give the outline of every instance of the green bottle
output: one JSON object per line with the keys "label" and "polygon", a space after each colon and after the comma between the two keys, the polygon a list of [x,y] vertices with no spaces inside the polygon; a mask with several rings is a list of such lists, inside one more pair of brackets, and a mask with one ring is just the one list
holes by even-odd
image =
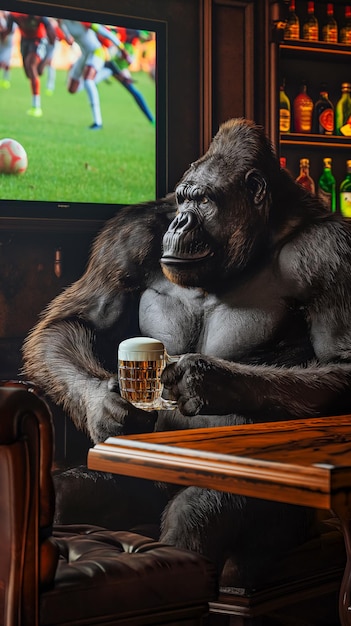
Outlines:
{"label": "green bottle", "polygon": [[285,86],[283,81],[280,87],[280,93],[279,116],[279,127],[281,133],[290,133],[291,129],[291,107],[290,100],[285,91]]}
{"label": "green bottle", "polygon": [[342,94],[339,100],[336,105],[335,112],[335,129],[337,135],[346,136],[351,136],[351,83],[342,83]]}
{"label": "green bottle", "polygon": [[351,218],[351,160],[347,160],[346,165],[347,169],[347,173],[345,179],[341,182],[339,190],[340,196],[340,212],[344,217]]}
{"label": "green bottle", "polygon": [[318,182],[318,196],[324,203],[328,209],[332,212],[336,212],[336,181],[334,176],[332,172],[332,158],[324,158],[323,160],[324,168]]}

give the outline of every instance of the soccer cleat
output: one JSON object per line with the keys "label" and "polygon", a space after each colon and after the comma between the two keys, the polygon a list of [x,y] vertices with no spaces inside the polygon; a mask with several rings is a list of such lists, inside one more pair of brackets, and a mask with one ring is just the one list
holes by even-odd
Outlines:
{"label": "soccer cleat", "polygon": [[91,130],[101,130],[103,126],[101,125],[103,124],[98,124],[94,123],[88,128]]}
{"label": "soccer cleat", "polygon": [[43,112],[41,108],[39,107],[31,107],[27,112],[27,114],[33,117],[41,117],[43,114]]}
{"label": "soccer cleat", "polygon": [[47,88],[45,91],[45,94],[48,96],[52,96],[54,92],[54,90],[52,89]]}
{"label": "soccer cleat", "polygon": [[10,81],[5,79],[1,81],[0,82],[0,87],[4,89],[9,89],[11,85]]}

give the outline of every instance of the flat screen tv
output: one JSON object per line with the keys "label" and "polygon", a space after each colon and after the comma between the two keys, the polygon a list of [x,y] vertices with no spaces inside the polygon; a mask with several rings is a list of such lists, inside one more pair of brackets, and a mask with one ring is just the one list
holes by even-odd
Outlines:
{"label": "flat screen tv", "polygon": [[[4,58],[4,50],[10,41],[11,51],[9,66],[0,63],[0,139],[13,138],[24,147],[28,158],[27,170],[22,174],[0,173],[0,217],[72,219],[108,219],[122,206],[142,202],[163,196],[167,191],[167,131],[166,127],[167,77],[167,22],[106,12],[46,6],[32,2],[0,0],[0,61]],[[32,78],[34,62],[40,78]],[[23,58],[27,67],[25,72]]]}

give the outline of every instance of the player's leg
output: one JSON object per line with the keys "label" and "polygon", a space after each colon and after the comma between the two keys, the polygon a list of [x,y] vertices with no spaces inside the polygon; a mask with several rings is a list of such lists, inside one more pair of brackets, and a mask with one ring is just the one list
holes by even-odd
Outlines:
{"label": "player's leg", "polygon": [[133,79],[126,74],[123,70],[121,70],[113,60],[108,60],[110,61],[105,62],[104,68],[110,71],[114,78],[120,82],[127,90],[133,97],[138,106],[150,122],[153,123],[155,122],[154,117],[151,112],[143,96],[139,90],[134,87],[133,83]]}
{"label": "player's leg", "polygon": [[26,71],[27,76],[29,80],[32,94],[32,106],[27,113],[35,117],[39,117],[42,116],[41,102],[40,87],[40,79],[37,70],[38,59],[34,52],[30,52],[24,59],[24,64]]}
{"label": "player's leg", "polygon": [[155,122],[154,117],[151,112],[143,96],[140,91],[136,89],[134,85],[127,80],[121,80],[120,82],[125,88],[133,97],[138,106],[150,122],[153,123]]}
{"label": "player's leg", "polygon": [[0,45],[0,68],[2,71],[3,76],[1,81],[0,79],[0,87],[6,89],[10,88],[11,83],[10,82],[10,67],[12,51],[12,44],[13,36],[9,35],[3,44]]}
{"label": "player's leg", "polygon": [[46,95],[52,95],[54,91],[55,87],[56,75],[56,69],[53,63],[53,59],[56,47],[58,42],[56,41],[52,44],[48,43],[47,48],[46,56],[40,63],[38,67],[38,72],[40,76],[43,75],[45,68],[47,68],[46,77],[46,89],[45,91]]}
{"label": "player's leg", "polygon": [[38,70],[39,65],[46,55],[46,40],[43,39],[38,41],[27,41],[26,47],[23,49],[25,53],[23,57],[24,63],[24,68],[27,76],[30,82],[32,95],[32,106],[27,112],[34,117],[41,117],[43,113],[41,106],[40,81]]}
{"label": "player's leg", "polygon": [[104,64],[104,58],[99,53],[99,49],[93,54],[88,56],[86,65],[83,71],[84,86],[87,93],[93,116],[93,123],[89,128],[93,130],[98,130],[102,128],[102,118],[99,93],[95,80],[98,71],[101,70]]}

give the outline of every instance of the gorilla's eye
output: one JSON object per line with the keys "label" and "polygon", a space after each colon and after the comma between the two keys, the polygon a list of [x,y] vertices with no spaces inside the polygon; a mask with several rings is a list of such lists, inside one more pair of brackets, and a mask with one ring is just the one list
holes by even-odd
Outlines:
{"label": "gorilla's eye", "polygon": [[201,199],[201,204],[205,204],[209,202],[209,200],[207,196],[203,196]]}

